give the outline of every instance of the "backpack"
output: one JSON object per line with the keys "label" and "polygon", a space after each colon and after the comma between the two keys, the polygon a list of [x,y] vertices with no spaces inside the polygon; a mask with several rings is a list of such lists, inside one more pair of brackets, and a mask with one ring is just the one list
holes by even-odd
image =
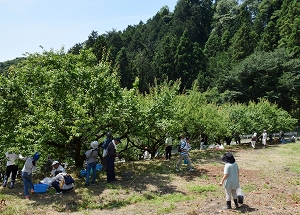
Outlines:
{"label": "backpack", "polygon": [[67,174],[69,175],[65,175],[64,177],[64,181],[66,185],[68,185],[74,183],[74,179],[70,176],[72,175]]}
{"label": "backpack", "polygon": [[110,139],[106,139],[101,146],[101,148],[106,150],[109,144],[112,140]]}
{"label": "backpack", "polygon": [[[181,152],[181,142],[178,146],[178,152]],[[184,148],[186,144],[186,143],[185,141]]]}

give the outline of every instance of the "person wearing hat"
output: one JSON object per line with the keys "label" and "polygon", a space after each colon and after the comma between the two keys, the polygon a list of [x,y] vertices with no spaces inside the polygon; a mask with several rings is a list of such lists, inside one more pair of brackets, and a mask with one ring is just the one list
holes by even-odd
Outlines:
{"label": "person wearing hat", "polygon": [[90,143],[91,149],[85,152],[87,165],[87,171],[86,169],[87,174],[86,175],[86,179],[85,186],[89,186],[89,181],[90,175],[91,169],[93,173],[93,178],[91,184],[92,185],[94,185],[96,180],[96,175],[97,177],[96,170],[97,161],[98,151],[99,151],[98,148],[99,145],[97,141],[93,141]]}
{"label": "person wearing hat", "polygon": [[236,208],[239,208],[238,203],[236,190],[240,187],[239,182],[239,169],[238,165],[235,161],[235,158],[229,151],[222,156],[222,161],[225,161],[224,174],[219,184],[220,186],[224,185],[226,198],[226,207],[223,209],[232,209],[231,204],[231,197],[232,195]]}
{"label": "person wearing hat", "polygon": [[180,146],[179,158],[176,165],[176,171],[180,171],[180,168],[182,160],[186,160],[188,168],[188,170],[191,172],[195,170],[192,167],[189,155],[188,154],[191,148],[190,147],[189,141],[190,143],[190,139],[189,137],[185,138],[185,135],[181,135]]}
{"label": "person wearing hat", "polygon": [[119,156],[117,152],[116,153],[117,147],[117,145],[122,142],[121,141],[120,137],[116,137],[118,138],[114,138],[109,144],[107,148],[107,154],[106,158],[107,166],[107,183],[109,183],[116,180],[115,175],[114,167],[115,157],[117,157]]}
{"label": "person wearing hat", "polygon": [[36,169],[37,161],[39,160],[40,156],[40,155],[37,151],[32,157],[28,157],[26,160],[24,165],[22,169],[22,179],[24,183],[24,190],[25,198],[28,199],[29,199],[29,191],[28,191],[30,188],[31,194],[34,194],[34,189],[32,181],[32,172]]}
{"label": "person wearing hat", "polygon": [[52,170],[50,176],[51,177],[55,177],[57,174],[62,173],[66,173],[65,169],[61,166],[59,161],[53,161],[52,165],[50,166],[52,166]]}
{"label": "person wearing hat", "polygon": [[53,188],[55,188],[56,192],[56,194],[62,194],[62,191],[67,191],[71,189],[73,189],[74,185],[73,183],[69,185],[64,185],[66,184],[62,183],[65,175],[67,175],[67,174],[65,170],[62,165],[61,166],[59,161],[53,161],[52,166],[53,169],[52,169],[50,177],[52,177],[50,183]]}

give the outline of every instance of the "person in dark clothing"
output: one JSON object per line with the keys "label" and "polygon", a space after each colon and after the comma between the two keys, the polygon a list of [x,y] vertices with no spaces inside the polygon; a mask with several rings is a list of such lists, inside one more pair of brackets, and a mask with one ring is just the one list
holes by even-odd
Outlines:
{"label": "person in dark clothing", "polygon": [[117,152],[116,152],[118,143],[119,144],[120,142],[121,144],[121,140],[118,136],[118,138],[114,138],[109,144],[107,148],[106,162],[107,166],[107,183],[109,183],[116,180],[115,175],[114,167],[115,157],[117,157],[119,156]]}
{"label": "person in dark clothing", "polygon": [[172,145],[172,137],[170,136],[166,138],[165,142],[165,146],[166,160],[170,160],[171,159]]}
{"label": "person in dark clothing", "polygon": [[107,132],[107,137],[103,142],[102,146],[100,147],[103,149],[103,153],[102,157],[103,155],[102,162],[102,169],[106,172],[107,169],[106,162],[107,149],[108,145],[113,139],[112,132],[108,131],[110,132]]}

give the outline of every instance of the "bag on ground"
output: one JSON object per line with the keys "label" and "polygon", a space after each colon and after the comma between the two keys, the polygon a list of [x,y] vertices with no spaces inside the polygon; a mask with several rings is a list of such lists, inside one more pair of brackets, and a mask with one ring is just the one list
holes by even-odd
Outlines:
{"label": "bag on ground", "polygon": [[241,188],[239,188],[236,190],[238,202],[239,204],[243,204],[244,200],[244,195]]}
{"label": "bag on ground", "polygon": [[65,175],[64,177],[64,181],[66,185],[68,185],[74,183],[74,179],[70,176],[72,175]]}

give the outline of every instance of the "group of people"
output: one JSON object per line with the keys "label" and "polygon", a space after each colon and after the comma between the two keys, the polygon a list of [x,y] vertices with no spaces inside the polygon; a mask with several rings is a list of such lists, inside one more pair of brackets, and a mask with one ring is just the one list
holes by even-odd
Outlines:
{"label": "group of people", "polygon": [[[225,162],[224,170],[223,172],[223,176],[219,184],[220,186],[224,186],[225,192],[226,206],[222,209],[232,209],[231,203],[231,199],[233,199],[236,208],[239,208],[239,203],[243,203],[242,200],[243,196],[238,196],[237,190],[240,188],[239,179],[239,168],[232,153],[228,152],[222,156],[222,161]],[[176,164],[176,171],[180,171],[180,167],[183,160],[185,160],[188,168],[188,171],[194,171],[194,170],[191,164],[191,160],[189,156],[189,151],[191,150],[190,139],[189,137],[185,137],[184,133],[180,137],[179,158]],[[168,141],[170,137],[168,137],[165,143],[166,145],[166,152],[168,146]],[[171,154],[170,156],[166,153],[166,159],[170,159]],[[263,138],[264,138],[266,134],[263,134]]]}
{"label": "group of people", "polygon": [[[19,154],[20,155],[10,152],[6,153],[7,162],[6,175],[4,180],[3,187],[7,187],[10,174],[11,178],[10,188],[13,189],[18,169],[16,162],[19,158],[26,161],[22,169],[22,178],[24,185],[24,194],[26,199],[29,199],[29,193],[34,195],[34,189],[32,181],[32,173],[35,169],[40,156],[40,155],[37,151],[34,155],[26,158]],[[222,156],[222,160],[225,162],[224,173],[222,178],[219,184],[225,188],[226,204],[226,209],[231,209],[231,199],[233,198],[236,208],[238,208],[238,200],[237,189],[240,187],[239,182],[239,168],[233,156],[229,151]],[[60,194],[64,192],[73,189],[74,185],[73,183],[68,184],[64,183],[64,178],[67,174],[65,168],[61,165],[59,161],[53,161],[51,156],[48,156],[48,161],[52,162],[51,165],[51,173],[49,178],[46,178],[41,182],[50,185],[55,188],[57,194]],[[103,144],[107,145],[103,151],[104,162],[107,163],[102,166],[106,166],[107,178],[107,184],[117,179],[115,178],[114,165],[115,159],[118,155],[117,151],[117,145],[122,142],[120,138],[113,138],[111,132],[109,132],[106,139]],[[89,186],[90,175],[91,169],[93,173],[91,184],[95,184],[96,180],[96,169],[99,143],[96,141],[90,142],[91,149],[85,152],[87,163],[87,172],[85,185]],[[182,160],[187,160],[188,171],[195,171],[192,167],[190,158],[188,153],[191,149],[190,138],[182,134],[180,138],[179,157],[176,166],[176,170],[179,171]],[[166,159],[170,159],[171,155],[169,145],[172,150],[172,140],[170,136],[166,141]],[[263,140],[266,139],[266,131],[265,129],[262,135]],[[50,171],[50,162],[47,166]]]}
{"label": "group of people", "polygon": [[36,169],[36,165],[39,158],[40,158],[40,154],[37,152],[32,156],[27,157],[23,157],[21,154],[17,154],[13,152],[6,152],[5,155],[7,160],[6,165],[6,172],[3,184],[3,187],[6,187],[8,185],[8,181],[11,175],[11,179],[9,188],[12,189],[15,187],[15,182],[18,171],[17,159],[18,160],[20,159],[25,161],[24,165],[22,169],[22,178],[24,185],[24,192],[25,198],[29,199],[29,191],[32,195],[34,193],[34,189],[32,181],[32,172]]}
{"label": "group of people", "polygon": [[[30,194],[34,194],[34,186],[32,182],[32,174],[36,169],[37,163],[41,155],[37,151],[33,156],[24,157],[20,154],[17,154],[13,152],[6,152],[5,155],[7,160],[6,165],[6,172],[3,184],[3,187],[9,186],[8,185],[9,178],[11,178],[9,189],[13,189],[15,186],[15,182],[18,171],[17,159],[24,160],[25,162],[21,171],[21,175],[24,187],[24,194],[26,199],[30,199]],[[57,193],[60,194],[64,191],[70,190],[74,187],[74,183],[68,184],[63,183],[65,174],[66,176],[67,174],[65,170],[58,161],[53,161],[51,164],[51,171],[48,166],[47,170],[51,173],[49,178],[45,178],[41,183],[45,183],[55,188]]]}
{"label": "group of people", "polygon": [[[102,149],[103,147],[103,157],[102,166],[104,171],[106,171],[107,177],[107,183],[112,183],[110,182],[116,181],[115,172],[115,158],[119,156],[117,152],[117,145],[122,142],[121,141],[120,137],[114,138],[113,137],[111,132],[108,132],[106,138],[101,147]],[[94,185],[95,185],[97,176],[96,173],[96,167],[99,154],[99,145],[98,141],[94,141],[90,143],[91,149],[85,152],[86,160],[86,166],[87,164],[86,171],[86,177],[85,186]],[[91,183],[90,182],[90,176],[91,170],[93,175]]]}
{"label": "group of people", "polygon": [[[263,130],[263,133],[259,135],[258,137],[256,132],[252,135],[251,140],[251,144],[252,148],[254,148],[255,150],[257,140],[261,138],[263,147],[261,148],[265,148],[267,145],[267,139],[268,135],[266,130]],[[281,143],[285,143],[284,136],[284,132],[281,130],[279,133],[279,139]],[[271,134],[269,137],[270,138],[270,142],[274,141],[273,140],[273,138]]]}

